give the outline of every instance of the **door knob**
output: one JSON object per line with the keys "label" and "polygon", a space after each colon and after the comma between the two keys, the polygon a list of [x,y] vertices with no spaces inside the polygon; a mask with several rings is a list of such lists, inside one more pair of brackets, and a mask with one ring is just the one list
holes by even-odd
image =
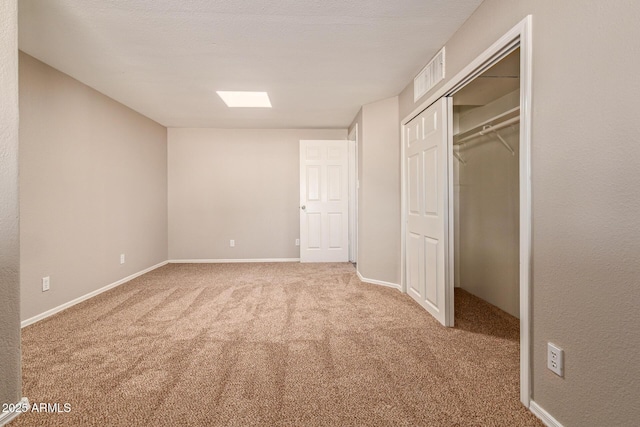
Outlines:
{"label": "door knob", "polygon": [[304,205],[302,206],[301,207],[302,210],[306,210],[306,205]]}

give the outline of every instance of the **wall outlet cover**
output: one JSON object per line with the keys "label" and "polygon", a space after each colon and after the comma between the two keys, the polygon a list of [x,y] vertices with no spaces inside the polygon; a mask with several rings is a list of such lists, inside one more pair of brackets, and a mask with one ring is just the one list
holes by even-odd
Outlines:
{"label": "wall outlet cover", "polygon": [[547,363],[548,369],[560,376],[563,377],[564,373],[564,353],[562,349],[556,345],[549,342],[548,344]]}

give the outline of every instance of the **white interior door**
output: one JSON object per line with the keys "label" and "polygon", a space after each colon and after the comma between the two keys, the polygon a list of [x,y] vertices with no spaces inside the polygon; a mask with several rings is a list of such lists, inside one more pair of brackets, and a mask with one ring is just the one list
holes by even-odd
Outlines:
{"label": "white interior door", "polygon": [[347,262],[349,257],[348,232],[348,141],[343,140],[320,141],[316,140],[300,140],[300,254],[301,262]]}
{"label": "white interior door", "polygon": [[453,326],[453,290],[450,285],[449,256],[449,197],[450,187],[449,122],[452,110],[450,98],[442,98],[404,126],[404,163],[406,232],[405,239],[405,272],[407,293],[445,326]]}

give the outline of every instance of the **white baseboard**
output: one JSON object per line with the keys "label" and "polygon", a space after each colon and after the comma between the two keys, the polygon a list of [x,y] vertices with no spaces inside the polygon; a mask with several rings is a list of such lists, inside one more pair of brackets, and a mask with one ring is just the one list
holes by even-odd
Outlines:
{"label": "white baseboard", "polygon": [[134,279],[140,276],[167,264],[169,261],[165,261],[133,274],[115,282],[96,290],[75,299],[35,316],[21,322],[21,327],[23,328],[55,314],[70,307],[86,300],[118,286]]}
{"label": "white baseboard", "polygon": [[544,409],[535,402],[530,400],[530,405],[529,410],[537,417],[548,427],[563,427],[563,425],[559,422]]}
{"label": "white baseboard", "polygon": [[[19,416],[24,410],[22,411],[0,412],[0,427],[5,425]],[[24,396],[15,406],[21,406],[25,408],[29,405],[29,400]]]}
{"label": "white baseboard", "polygon": [[177,259],[169,260],[169,263],[265,263],[288,262],[299,262],[301,258],[266,258],[262,259]]}
{"label": "white baseboard", "polygon": [[382,281],[378,280],[370,279],[363,277],[359,271],[357,271],[357,275],[361,282],[378,285],[393,288],[400,291],[401,289],[400,285],[398,284]]}

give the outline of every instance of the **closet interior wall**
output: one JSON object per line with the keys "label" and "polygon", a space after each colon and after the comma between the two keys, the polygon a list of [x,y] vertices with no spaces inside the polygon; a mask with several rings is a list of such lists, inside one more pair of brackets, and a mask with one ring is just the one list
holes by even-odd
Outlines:
{"label": "closet interior wall", "polygon": [[[514,316],[519,318],[519,126],[517,121],[520,97],[519,90],[519,51],[515,51],[463,88],[453,96],[454,108],[453,126],[454,136],[454,151],[458,157],[454,161],[454,224],[455,230],[454,277],[455,285],[485,300]],[[506,122],[505,118],[516,116],[506,125],[493,133],[488,126]],[[480,134],[483,128],[489,130]]]}

